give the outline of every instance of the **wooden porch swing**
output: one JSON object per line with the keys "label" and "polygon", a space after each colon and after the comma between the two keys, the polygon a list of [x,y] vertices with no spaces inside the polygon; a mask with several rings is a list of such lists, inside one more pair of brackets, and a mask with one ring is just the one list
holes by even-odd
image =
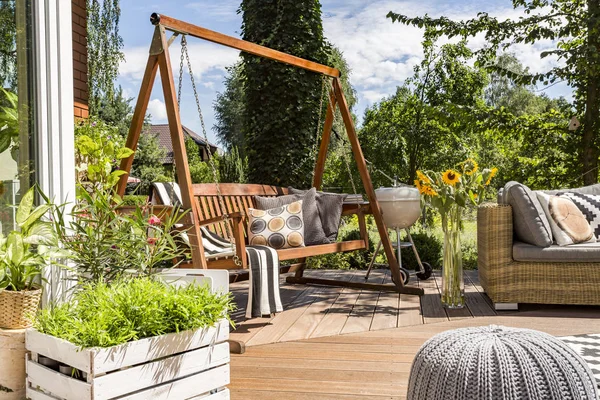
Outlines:
{"label": "wooden porch swing", "polygon": [[[398,264],[381,212],[348,106],[342,90],[339,70],[253,43],[232,37],[166,16],[153,13],[149,19],[155,27],[146,67],[127,139],[126,146],[135,151],[137,147],[156,74],[159,68],[171,136],[183,209],[189,210],[187,225],[192,257],[192,268],[241,269],[248,268],[245,249],[245,229],[247,225],[247,209],[253,207],[253,196],[278,196],[288,194],[287,189],[268,185],[223,183],[207,184],[192,184],[187,158],[175,84],[169,53],[169,45],[181,34],[185,45],[185,35],[202,39],[320,74],[332,80],[323,131],[314,173],[313,185],[318,191],[321,187],[324,169],[336,109],[338,105],[353,153],[368,200],[366,204],[345,204],[342,215],[358,214],[361,238],[356,240],[277,250],[280,260],[299,259],[299,263],[287,268],[296,275],[287,277],[289,283],[309,283],[423,295],[423,289],[403,285]],[[389,264],[394,285],[310,278],[303,275],[306,257],[364,249],[368,248],[368,235],[365,219],[365,214],[373,214]],[[234,257],[213,260],[206,257],[202,241],[201,227],[210,227],[211,231],[230,240],[235,248]],[[134,155],[122,160],[120,168],[128,173],[122,176],[118,185],[118,194],[124,194]],[[167,30],[174,33],[169,39],[166,35]]]}

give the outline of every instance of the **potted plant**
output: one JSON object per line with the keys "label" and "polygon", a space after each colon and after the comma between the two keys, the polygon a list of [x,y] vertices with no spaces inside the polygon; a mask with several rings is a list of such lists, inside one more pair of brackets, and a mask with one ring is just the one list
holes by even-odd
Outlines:
{"label": "potted plant", "polygon": [[43,216],[53,207],[47,202],[34,208],[35,187],[31,187],[25,194],[21,200],[16,213],[16,221],[19,227],[19,231],[12,231],[5,237],[0,231],[0,328],[19,329],[31,326],[38,306],[40,302],[42,291],[39,285],[41,281],[41,272],[50,260],[57,255],[57,236],[52,223],[43,220]]}
{"label": "potted plant", "polygon": [[225,399],[230,397],[225,386],[229,383],[229,346],[227,342],[229,331],[229,312],[233,309],[231,293],[213,293],[206,285],[171,285],[155,277],[122,277],[112,282],[83,283],[70,302],[41,310],[32,329],[26,331],[26,346],[33,356],[27,362],[27,394],[28,398],[87,399],[110,399],[123,397],[139,399],[158,398],[160,394],[169,393],[170,398],[190,398],[200,396],[204,399]]}

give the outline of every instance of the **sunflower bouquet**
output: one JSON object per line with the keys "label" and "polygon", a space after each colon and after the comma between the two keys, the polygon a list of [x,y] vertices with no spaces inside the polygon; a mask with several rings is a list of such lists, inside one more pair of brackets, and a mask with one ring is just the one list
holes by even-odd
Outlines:
{"label": "sunflower bouquet", "polygon": [[463,210],[469,206],[477,206],[481,203],[493,177],[497,174],[497,168],[485,169],[480,169],[476,161],[472,159],[468,159],[454,167],[443,172],[427,171],[417,171],[417,178],[414,184],[419,190],[427,205],[437,210],[440,214],[444,236],[442,302],[447,308],[462,308],[464,304],[464,289],[460,240],[460,232]]}

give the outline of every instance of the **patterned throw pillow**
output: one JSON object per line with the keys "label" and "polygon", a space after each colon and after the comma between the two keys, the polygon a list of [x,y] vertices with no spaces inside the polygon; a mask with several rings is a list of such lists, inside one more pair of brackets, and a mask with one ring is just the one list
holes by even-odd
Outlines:
{"label": "patterned throw pillow", "polygon": [[586,218],[594,233],[594,237],[600,242],[600,196],[596,195],[569,192],[559,193],[559,196],[568,198],[576,205]]}
{"label": "patterned throw pillow", "polygon": [[578,208],[569,198],[556,196],[538,192],[537,196],[544,211],[547,215],[552,231],[553,236],[556,242],[560,246],[565,246],[580,243],[587,243],[596,241],[591,228],[582,212]]}
{"label": "patterned throw pillow", "polygon": [[302,201],[297,201],[290,204],[266,210],[261,210],[250,208],[248,209],[249,213],[248,234],[249,245],[259,245],[268,246],[276,249],[280,249],[298,247],[304,247],[304,226],[302,212]]}

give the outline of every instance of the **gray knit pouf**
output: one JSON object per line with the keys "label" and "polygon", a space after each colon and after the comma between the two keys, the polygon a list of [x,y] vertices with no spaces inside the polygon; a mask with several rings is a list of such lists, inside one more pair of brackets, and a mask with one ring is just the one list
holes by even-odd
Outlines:
{"label": "gray knit pouf", "polygon": [[417,353],[411,370],[407,400],[475,400],[479,399],[494,400],[542,400],[597,399],[596,386],[593,375],[585,361],[563,342],[547,334],[538,331],[497,326],[450,330],[437,335],[426,342]]}

